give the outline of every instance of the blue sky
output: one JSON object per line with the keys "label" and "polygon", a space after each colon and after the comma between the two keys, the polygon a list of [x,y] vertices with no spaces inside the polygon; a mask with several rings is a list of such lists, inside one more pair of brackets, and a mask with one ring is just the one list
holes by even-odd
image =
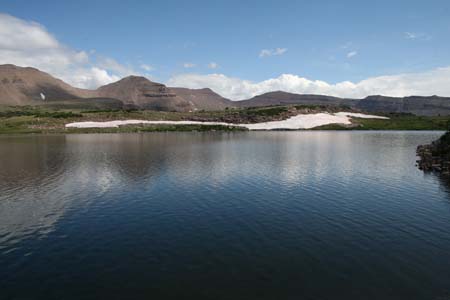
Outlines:
{"label": "blue sky", "polygon": [[[239,1],[82,1],[2,1],[0,12],[27,22],[33,21],[38,23],[62,45],[75,51],[86,51],[94,61],[97,55],[111,59],[133,71],[140,72],[154,80],[162,82],[175,82],[171,78],[185,74],[207,75],[213,73],[258,83],[285,74],[292,74],[310,80],[319,80],[334,84],[345,81],[357,82],[378,76],[426,72],[450,66],[450,1]],[[184,85],[196,87],[196,83]],[[140,68],[144,65],[152,68]]]}

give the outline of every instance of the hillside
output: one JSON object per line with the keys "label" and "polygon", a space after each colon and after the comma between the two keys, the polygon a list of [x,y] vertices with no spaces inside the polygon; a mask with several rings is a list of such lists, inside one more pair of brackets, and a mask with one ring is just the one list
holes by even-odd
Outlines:
{"label": "hillside", "polygon": [[199,89],[177,88],[170,88],[171,91],[182,98],[190,102],[194,109],[195,110],[223,110],[227,108],[236,107],[236,102],[225,98],[214,92],[210,88]]}
{"label": "hillside", "polygon": [[442,115],[450,115],[450,97],[444,97],[433,96],[425,97],[416,96],[404,97],[397,97],[375,96],[369,96],[357,102],[355,108],[370,112],[402,113],[411,113],[417,115],[431,116]]}
{"label": "hillside", "polygon": [[287,105],[291,104],[302,105],[320,105],[343,106],[350,106],[355,105],[358,100],[348,99],[344,99],[330,96],[320,95],[298,94],[291,93],[280,91],[276,91],[274,92],[270,92],[256,96],[248,100],[236,101],[237,106],[242,107],[274,106],[275,105]]}
{"label": "hillside", "polygon": [[64,82],[34,68],[24,68],[11,65],[0,65],[0,104],[13,105],[23,105],[37,103],[45,101],[51,101],[94,97],[95,92],[87,90],[77,89]]}

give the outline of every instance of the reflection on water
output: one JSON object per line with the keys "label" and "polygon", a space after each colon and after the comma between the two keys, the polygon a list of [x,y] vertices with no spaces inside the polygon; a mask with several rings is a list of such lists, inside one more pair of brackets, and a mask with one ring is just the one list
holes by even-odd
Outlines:
{"label": "reflection on water", "polygon": [[186,297],[224,299],[277,298],[335,299],[337,295],[347,299],[430,299],[445,296],[450,290],[450,206],[448,189],[437,177],[424,174],[415,168],[415,147],[439,137],[439,132],[249,132],[243,133],[191,133],[123,134],[0,137],[0,279],[0,289],[7,298],[150,298]]}

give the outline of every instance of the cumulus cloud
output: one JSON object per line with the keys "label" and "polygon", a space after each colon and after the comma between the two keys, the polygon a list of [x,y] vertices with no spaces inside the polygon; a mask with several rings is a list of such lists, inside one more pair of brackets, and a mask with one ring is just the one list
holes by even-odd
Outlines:
{"label": "cumulus cloud", "polygon": [[186,68],[192,68],[196,66],[194,63],[187,62],[183,64],[183,67]]}
{"label": "cumulus cloud", "polygon": [[282,55],[287,52],[288,49],[286,48],[276,48],[274,49],[262,49],[260,52],[259,57],[262,58],[271,56],[275,56]]}
{"label": "cumulus cloud", "polygon": [[0,64],[14,64],[20,66],[29,66],[34,67],[51,74],[75,86],[85,88],[95,88],[101,85],[115,81],[124,76],[129,75],[136,72],[130,67],[122,65],[109,58],[97,56],[93,57],[94,51],[87,52],[75,50],[62,44],[43,26],[35,22],[23,20],[9,15],[0,13]]}
{"label": "cumulus cloud", "polygon": [[333,84],[318,80],[312,80],[296,75],[288,74],[284,74],[276,78],[266,80],[259,82],[230,77],[222,74],[210,74],[206,75],[192,74],[182,74],[175,76],[168,80],[167,85],[172,86],[192,88],[203,88],[208,87],[223,96],[233,100],[240,100],[249,98],[264,93],[274,91],[282,91],[303,94],[320,94],[352,98],[361,98],[370,95],[404,96],[415,95],[430,95],[437,94],[443,96],[450,96],[450,67],[439,68],[424,72],[418,73],[408,73],[404,74],[373,77],[357,82],[345,81]]}
{"label": "cumulus cloud", "polygon": [[219,66],[218,64],[214,62],[211,62],[206,66],[210,69],[215,69],[219,67]]}
{"label": "cumulus cloud", "polygon": [[359,53],[356,51],[352,51],[348,53],[347,54],[347,58],[351,58],[357,55]]}

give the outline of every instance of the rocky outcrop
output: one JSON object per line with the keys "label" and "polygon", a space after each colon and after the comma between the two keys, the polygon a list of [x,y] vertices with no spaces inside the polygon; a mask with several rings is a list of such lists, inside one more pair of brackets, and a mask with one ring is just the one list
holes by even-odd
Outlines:
{"label": "rocky outcrop", "polygon": [[417,148],[417,154],[420,158],[417,162],[417,166],[422,170],[427,171],[431,171],[440,173],[443,175],[450,175],[450,132],[446,132],[442,137],[428,145],[419,145]]}

